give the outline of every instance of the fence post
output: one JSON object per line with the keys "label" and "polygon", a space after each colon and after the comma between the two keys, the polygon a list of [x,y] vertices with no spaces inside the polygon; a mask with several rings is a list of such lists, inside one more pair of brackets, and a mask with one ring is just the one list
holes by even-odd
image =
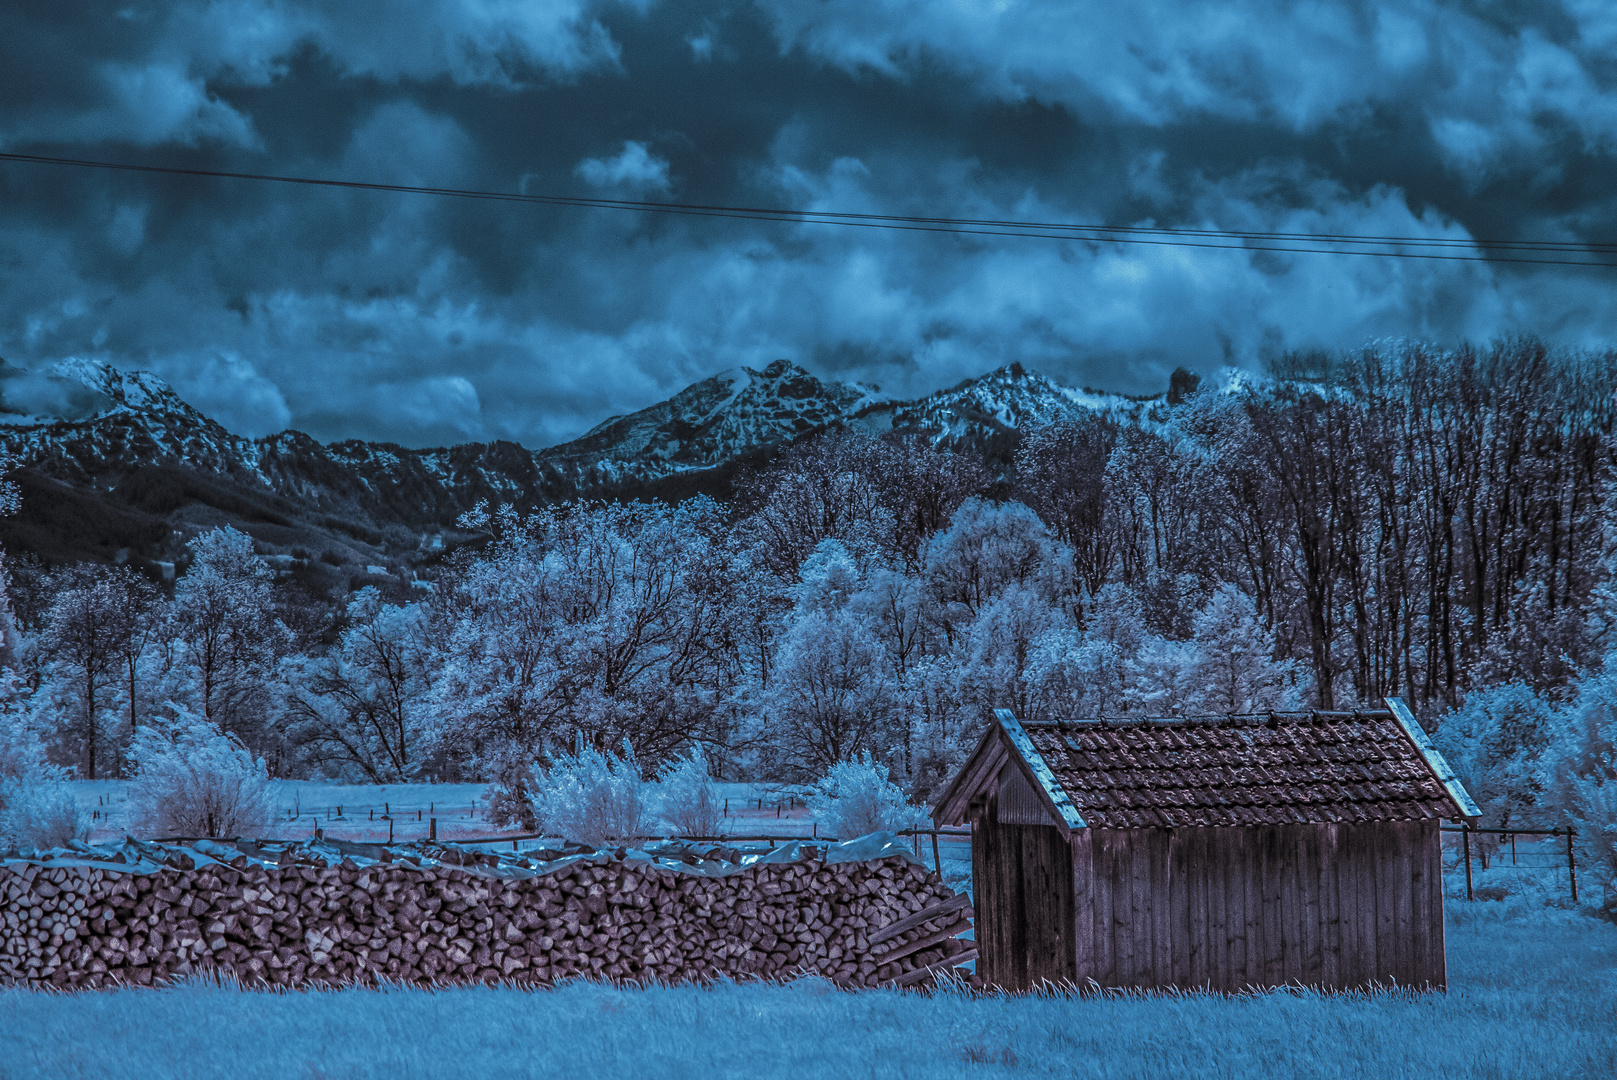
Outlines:
{"label": "fence post", "polygon": [[1471,861],[1470,826],[1468,821],[1462,823],[1467,895],[1468,901],[1474,900],[1473,875]]}
{"label": "fence post", "polygon": [[939,852],[939,843],[937,830],[931,831],[931,839],[934,856],[935,867],[935,871],[941,875],[941,860]]}
{"label": "fence post", "polygon": [[1569,826],[1567,830],[1567,856],[1571,894],[1571,899],[1575,905],[1578,901],[1578,885],[1576,872],[1574,839],[1576,834],[1575,828]]}
{"label": "fence post", "polygon": [[429,826],[429,840],[433,841],[437,841],[437,830],[436,817],[430,819]]}

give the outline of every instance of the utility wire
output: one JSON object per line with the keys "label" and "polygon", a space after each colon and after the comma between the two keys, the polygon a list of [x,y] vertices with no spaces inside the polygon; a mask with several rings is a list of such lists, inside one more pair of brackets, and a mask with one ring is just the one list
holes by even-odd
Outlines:
{"label": "utility wire", "polygon": [[[1452,261],[1613,268],[1617,263],[1584,259],[1521,258],[1514,255],[1617,255],[1617,243],[1361,235],[1096,225],[1075,223],[879,214],[598,198],[579,196],[499,192],[111,162],[0,152],[0,161],[208,178],[232,179],[509,202],[652,213],[963,235],[1053,239],[1100,244],[1122,244],[1219,250],[1338,255]],[[1502,251],[1506,256],[1483,254],[1478,248]],[[1372,250],[1391,247],[1413,250]]]}

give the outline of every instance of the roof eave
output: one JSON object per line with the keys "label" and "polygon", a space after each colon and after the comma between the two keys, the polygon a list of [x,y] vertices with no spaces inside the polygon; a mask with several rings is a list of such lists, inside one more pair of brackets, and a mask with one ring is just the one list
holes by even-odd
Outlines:
{"label": "roof eave", "polygon": [[1463,787],[1458,777],[1402,700],[1397,697],[1385,697],[1384,701],[1392,715],[1422,757],[1427,766],[1442,785],[1453,802],[1461,818],[1473,823],[1481,817],[1481,811]]}
{"label": "roof eave", "polygon": [[1026,767],[1035,786],[1045,801],[1053,819],[1066,835],[1077,829],[1088,828],[1087,824],[1022,726],[1009,709],[995,709],[995,715],[1001,729]]}
{"label": "roof eave", "polygon": [[958,797],[959,790],[973,770],[972,766],[985,751],[991,739],[997,738],[998,734],[992,725],[986,729],[972,753],[968,755],[954,777],[934,804],[931,814],[935,827],[943,827],[951,820],[963,816],[958,813],[946,813]]}

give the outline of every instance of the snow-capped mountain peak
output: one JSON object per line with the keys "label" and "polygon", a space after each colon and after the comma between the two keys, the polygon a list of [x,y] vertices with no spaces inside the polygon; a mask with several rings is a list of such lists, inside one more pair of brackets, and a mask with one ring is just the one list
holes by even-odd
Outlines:
{"label": "snow-capped mountain peak", "polygon": [[193,414],[198,412],[181,399],[169,384],[151,372],[143,371],[127,372],[101,361],[75,357],[61,360],[49,370],[57,378],[75,381],[87,388],[108,398],[115,406],[141,412],[175,412]]}
{"label": "snow-capped mountain peak", "polygon": [[563,472],[578,475],[588,472],[603,480],[630,475],[641,477],[714,467],[757,448],[786,440],[836,421],[879,399],[873,389],[857,384],[821,381],[803,368],[781,358],[759,370],[744,366],[730,369],[693,384],[664,401],[629,415],[610,418],[578,439],[543,451],[540,457]]}
{"label": "snow-capped mountain peak", "polygon": [[927,438],[933,445],[957,450],[968,449],[993,454],[991,443],[1017,429],[1099,413],[1138,417],[1144,407],[1140,401],[1123,396],[1066,387],[1017,363],[1012,363],[914,401],[890,402],[862,410],[855,423],[872,432],[901,431]]}

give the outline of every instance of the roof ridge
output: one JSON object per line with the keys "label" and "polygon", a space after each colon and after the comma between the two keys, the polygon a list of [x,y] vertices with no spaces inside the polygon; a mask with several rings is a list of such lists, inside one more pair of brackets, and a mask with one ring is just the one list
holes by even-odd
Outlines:
{"label": "roof ridge", "polygon": [[1327,710],[1312,709],[1292,710],[1274,710],[1256,713],[1204,714],[1150,717],[1104,717],[1056,718],[1020,721],[1025,728],[1100,727],[1134,727],[1152,725],[1163,726],[1197,724],[1201,725],[1250,723],[1256,725],[1268,724],[1278,719],[1307,719],[1311,721],[1369,719],[1385,720],[1395,718],[1391,710],[1382,709]]}

